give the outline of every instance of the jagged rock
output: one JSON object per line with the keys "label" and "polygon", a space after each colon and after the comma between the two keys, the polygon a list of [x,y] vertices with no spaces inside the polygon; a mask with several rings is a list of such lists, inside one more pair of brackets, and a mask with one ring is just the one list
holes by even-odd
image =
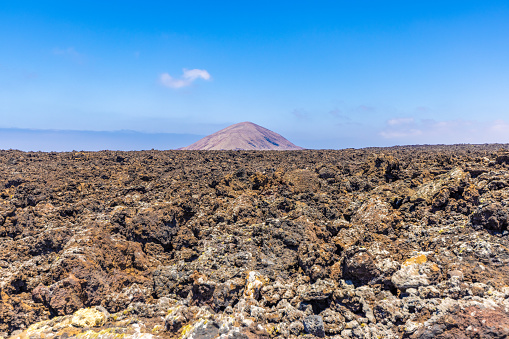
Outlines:
{"label": "jagged rock", "polygon": [[330,336],[340,334],[343,329],[344,329],[345,319],[341,314],[330,309],[327,309],[320,313],[320,315],[323,319],[324,325],[324,333]]}
{"label": "jagged rock", "polygon": [[324,337],[325,335],[324,329],[324,325],[322,317],[318,315],[313,315],[306,317],[303,321],[304,327],[304,331],[317,337]]}
{"label": "jagged rock", "polygon": [[240,278],[235,278],[225,282],[221,284],[216,284],[213,294],[213,304],[215,308],[221,308],[226,307],[233,306],[240,297],[244,289],[246,283],[244,279]]}
{"label": "jagged rock", "polygon": [[400,270],[393,274],[391,281],[398,289],[405,290],[411,288],[417,288],[421,286],[426,286],[430,284],[429,278],[429,272],[431,272],[439,270],[436,264],[427,262],[426,255],[422,254],[417,256],[416,256],[409,259],[402,264]]}
{"label": "jagged rock", "polygon": [[376,277],[380,275],[380,272],[376,266],[372,256],[370,253],[364,250],[356,251],[345,259],[343,271],[346,278],[351,279],[357,281],[362,284],[366,284],[367,283]]}
{"label": "jagged rock", "polygon": [[262,287],[266,284],[266,279],[259,274],[259,273],[255,271],[252,271],[248,273],[247,283],[244,291],[244,295],[246,298],[259,299],[260,295],[260,291]]}
{"label": "jagged rock", "polygon": [[300,169],[299,170],[295,170],[288,173],[283,177],[284,182],[288,184],[292,189],[294,193],[309,193],[313,192],[317,190],[319,186],[319,182],[316,174],[308,170]]}
{"label": "jagged rock", "polygon": [[[433,199],[443,199],[439,202],[434,202],[437,204],[445,203],[445,199],[447,199],[451,189],[456,191],[458,186],[465,184],[468,179],[468,173],[465,173],[462,169],[458,167],[441,176],[430,182],[419,186],[416,192],[410,199],[412,201],[425,201],[426,203],[433,204]],[[445,194],[445,197],[439,197],[440,194]]]}
{"label": "jagged rock", "polygon": [[186,323],[192,319],[192,315],[188,307],[183,305],[177,305],[177,306],[170,308],[165,318],[165,326],[167,330],[174,333],[180,330]]}
{"label": "jagged rock", "polygon": [[[153,271],[154,291],[157,297],[162,297],[174,295],[187,296],[191,288],[191,283],[192,279],[190,277],[191,275],[189,271],[183,271],[174,266],[170,266],[166,267],[162,267]],[[187,286],[186,289],[182,287]]]}
{"label": "jagged rock", "polygon": [[509,162],[509,152],[505,151],[506,152],[502,152],[498,155],[497,156],[495,160],[497,164],[508,164]]}
{"label": "jagged rock", "polygon": [[212,339],[218,337],[220,327],[219,324],[214,321],[209,321],[202,319],[189,328],[185,328],[182,332],[182,338],[205,339]]}
{"label": "jagged rock", "polygon": [[315,301],[324,300],[330,297],[335,290],[336,286],[332,281],[322,280],[320,279],[311,285],[302,285],[297,288],[297,292],[304,301]]}
{"label": "jagged rock", "polygon": [[457,310],[443,317],[436,323],[431,326],[424,326],[413,334],[411,338],[439,338],[462,337],[491,338],[507,338],[509,335],[509,323],[507,319],[507,313],[499,308],[490,309],[490,308],[467,307],[463,310]]}
{"label": "jagged rock", "polygon": [[476,227],[482,227],[490,230],[502,232],[508,229],[509,223],[509,212],[506,207],[501,204],[497,202],[495,202],[481,207],[471,215],[470,219],[473,226]]}
{"label": "jagged rock", "polygon": [[33,290],[32,295],[34,301],[47,304],[51,311],[58,315],[63,315],[70,314],[83,307],[82,296],[83,293],[80,282],[77,278],[71,275],[67,278],[62,280],[57,283],[52,285],[48,288],[40,285],[35,289]]}
{"label": "jagged rock", "polygon": [[509,173],[499,145],[463,145],[329,151],[270,152],[179,152],[175,151],[36,153],[0,150],[0,336],[7,337],[166,338],[195,337],[254,338],[280,338],[328,336],[340,338],[471,337],[507,337],[509,284],[508,217],[504,214],[509,201]]}
{"label": "jagged rock", "polygon": [[80,309],[74,313],[71,319],[71,325],[77,327],[98,327],[103,326],[106,322],[107,318],[107,314],[101,311],[96,308],[88,308],[86,309]]}

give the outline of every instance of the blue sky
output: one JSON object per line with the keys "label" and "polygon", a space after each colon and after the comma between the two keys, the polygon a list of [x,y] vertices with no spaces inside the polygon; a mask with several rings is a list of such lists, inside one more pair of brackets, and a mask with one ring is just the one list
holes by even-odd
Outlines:
{"label": "blue sky", "polygon": [[509,142],[509,1],[184,1],[1,1],[0,11],[0,128],[21,128],[101,131],[129,130],[154,133],[186,133],[207,135],[236,122],[251,121],[278,132],[296,144],[311,148],[334,148],[415,144]]}

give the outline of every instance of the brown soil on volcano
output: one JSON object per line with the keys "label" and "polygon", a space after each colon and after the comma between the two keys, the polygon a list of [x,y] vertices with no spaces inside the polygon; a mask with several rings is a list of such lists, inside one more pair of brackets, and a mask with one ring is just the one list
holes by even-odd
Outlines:
{"label": "brown soil on volcano", "polygon": [[39,338],[64,338],[78,335],[87,338],[218,338],[295,338],[299,336],[346,338],[506,338],[509,334],[509,153],[499,149],[508,145],[403,147],[331,151],[258,152],[254,151],[181,151],[30,153],[0,150],[0,337]]}
{"label": "brown soil on volcano", "polygon": [[187,147],[181,148],[183,150],[302,150],[303,148],[293,144],[280,135],[263,127],[250,122],[237,123],[208,136]]}

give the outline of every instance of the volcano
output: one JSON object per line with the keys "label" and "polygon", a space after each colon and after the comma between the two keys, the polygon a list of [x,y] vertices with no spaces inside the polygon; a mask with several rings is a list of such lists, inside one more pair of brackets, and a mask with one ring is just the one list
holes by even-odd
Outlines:
{"label": "volcano", "polygon": [[303,148],[295,145],[280,135],[270,130],[251,122],[242,122],[230,126],[210,135],[205,137],[198,141],[186,147],[180,148],[182,150],[302,150]]}

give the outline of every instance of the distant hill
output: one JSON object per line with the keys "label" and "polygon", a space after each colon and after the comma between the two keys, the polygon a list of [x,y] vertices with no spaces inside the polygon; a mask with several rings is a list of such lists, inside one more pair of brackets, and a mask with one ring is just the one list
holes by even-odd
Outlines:
{"label": "distant hill", "polygon": [[303,148],[295,145],[280,135],[270,130],[250,122],[244,122],[232,125],[208,136],[186,147],[180,148],[183,150],[302,150]]}
{"label": "distant hill", "polygon": [[203,135],[168,133],[145,133],[126,130],[114,131],[88,131],[66,130],[47,130],[8,128],[0,128],[0,149],[16,149],[24,151],[70,151],[74,150],[81,151],[118,150],[126,151],[133,150],[146,150],[155,149],[160,150],[175,149],[196,141],[203,137]]}

